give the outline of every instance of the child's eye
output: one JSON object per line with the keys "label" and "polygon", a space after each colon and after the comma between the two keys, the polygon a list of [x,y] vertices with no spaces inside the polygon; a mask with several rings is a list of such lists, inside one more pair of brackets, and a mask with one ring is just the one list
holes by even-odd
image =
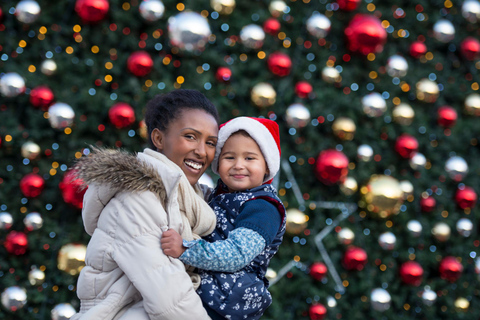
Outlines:
{"label": "child's eye", "polygon": [[253,157],[245,157],[247,158],[245,159],[250,161],[251,160],[255,160],[255,158]]}

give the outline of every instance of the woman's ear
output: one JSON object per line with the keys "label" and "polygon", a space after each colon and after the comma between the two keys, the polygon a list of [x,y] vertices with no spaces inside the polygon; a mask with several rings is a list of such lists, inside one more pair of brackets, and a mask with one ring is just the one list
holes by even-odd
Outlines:
{"label": "woman's ear", "polygon": [[152,130],[151,135],[151,139],[154,145],[159,152],[163,150],[164,146],[164,134],[157,128],[156,128]]}

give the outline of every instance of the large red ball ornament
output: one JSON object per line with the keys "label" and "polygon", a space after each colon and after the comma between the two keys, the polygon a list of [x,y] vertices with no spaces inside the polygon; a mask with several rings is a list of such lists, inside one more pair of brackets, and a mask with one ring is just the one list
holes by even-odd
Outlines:
{"label": "large red ball ornament", "polygon": [[309,311],[309,315],[311,320],[321,320],[325,319],[327,312],[327,310],[325,306],[319,303],[318,304],[314,304],[310,306]]}
{"label": "large red ball ornament", "polygon": [[316,160],[315,170],[315,174],[318,180],[327,185],[332,185],[338,182],[343,182],[348,174],[348,167],[349,161],[347,157],[343,152],[333,149],[329,149],[321,152]]}
{"label": "large red ball ornament", "polygon": [[153,67],[153,61],[149,53],[145,51],[139,51],[132,53],[129,57],[127,61],[127,69],[134,75],[138,77],[142,77],[148,75],[151,71]]}
{"label": "large red ball ornament", "polygon": [[424,42],[418,41],[414,41],[410,46],[410,55],[415,58],[419,58],[427,53],[427,47]]}
{"label": "large red ball ornament", "polygon": [[437,112],[437,121],[440,126],[448,128],[452,127],[455,125],[457,118],[457,112],[453,107],[446,105],[440,107]]}
{"label": "large red ball ornament", "polygon": [[266,20],[263,25],[263,29],[265,33],[275,36],[279,33],[281,26],[280,22],[276,19],[272,17]]}
{"label": "large red ball ornament", "polygon": [[302,98],[306,98],[309,96],[313,89],[312,85],[309,82],[305,81],[300,81],[296,83],[295,88],[295,92],[298,97]]}
{"label": "large red ball ornament", "polygon": [[39,196],[42,192],[45,186],[45,182],[43,178],[39,175],[35,173],[31,173],[26,175],[20,180],[20,188],[25,197],[30,198],[34,198]]}
{"label": "large red ball ornament", "polygon": [[460,51],[463,57],[468,60],[471,61],[478,60],[480,57],[480,42],[476,39],[472,37],[467,37],[461,42],[460,47]]}
{"label": "large red ball ornament", "polygon": [[382,52],[387,39],[387,33],[381,24],[381,21],[376,17],[372,15],[362,14],[356,14],[345,29],[344,31],[347,41],[347,48],[352,52],[367,55],[370,53],[378,53]]}
{"label": "large red ball ornament", "polygon": [[399,271],[401,280],[405,283],[409,285],[415,286],[419,286],[422,282],[423,276],[424,271],[422,267],[418,262],[412,261],[408,261],[404,263],[401,266]]}
{"label": "large red ball ornament", "polygon": [[407,159],[411,159],[418,150],[418,142],[416,138],[410,135],[406,134],[403,134],[397,138],[395,145],[395,151],[403,158]]}
{"label": "large red ball ornament", "polygon": [[314,262],[310,267],[310,271],[309,273],[312,278],[318,281],[322,280],[326,275],[328,270],[326,265],[324,263],[320,262]]}
{"label": "large red ball ornament", "polygon": [[443,258],[439,266],[439,270],[441,278],[450,282],[454,282],[458,280],[461,276],[463,271],[463,267],[462,265],[455,257],[451,256],[446,256],[448,257]]}
{"label": "large red ball ornament", "polygon": [[108,0],[77,0],[75,6],[75,10],[79,16],[84,22],[93,24],[99,22],[105,18],[108,12],[109,8],[109,4]]}
{"label": "large red ball ornament", "polygon": [[478,197],[475,191],[472,187],[466,186],[462,189],[457,189],[455,196],[455,200],[457,204],[461,209],[465,209],[469,208],[471,209],[475,207]]}
{"label": "large red ball ornament", "polygon": [[122,102],[120,102],[113,105],[109,110],[108,116],[111,123],[118,129],[127,128],[135,122],[135,113],[133,108],[129,104]]}
{"label": "large red ball ornament", "polygon": [[367,262],[367,254],[365,250],[359,247],[351,246],[346,251],[343,257],[342,262],[342,264],[346,270],[357,270],[359,271],[363,269]]}
{"label": "large red ball ornament", "polygon": [[270,54],[267,60],[268,67],[271,72],[275,75],[281,77],[287,76],[290,73],[292,65],[292,62],[290,58],[287,54],[280,52],[275,52],[271,54]]}
{"label": "large red ball ornament", "polygon": [[361,2],[361,0],[338,0],[337,2],[340,9],[344,11],[352,11],[356,10]]}
{"label": "large red ball ornament", "polygon": [[39,108],[44,111],[47,111],[49,106],[53,103],[54,99],[54,93],[48,86],[42,85],[36,87],[31,90],[30,95],[29,101],[34,107]]}
{"label": "large red ball ornament", "polygon": [[64,176],[62,180],[59,184],[59,187],[61,191],[62,196],[65,202],[79,209],[83,208],[83,198],[86,191],[86,188],[83,187],[83,180],[77,178],[74,171],[68,171]]}
{"label": "large red ball ornament", "polygon": [[420,207],[422,212],[428,213],[433,211],[435,209],[436,205],[436,199],[430,196],[429,197],[423,198],[421,198],[420,203]]}
{"label": "large red ball ornament", "polygon": [[216,78],[219,82],[228,83],[230,80],[232,75],[232,71],[229,68],[225,67],[219,67],[216,72],[215,76]]}
{"label": "large red ball ornament", "polygon": [[18,255],[16,256],[25,254],[26,251],[28,247],[28,240],[26,234],[22,232],[12,231],[6,236],[6,238],[4,242],[4,246],[9,254]]}

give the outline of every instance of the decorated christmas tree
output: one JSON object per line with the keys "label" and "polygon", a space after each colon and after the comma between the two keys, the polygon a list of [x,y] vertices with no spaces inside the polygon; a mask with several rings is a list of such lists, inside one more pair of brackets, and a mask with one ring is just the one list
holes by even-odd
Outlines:
{"label": "decorated christmas tree", "polygon": [[[143,120],[145,104],[154,96],[178,88],[198,89],[218,107],[222,122],[240,115],[264,117],[277,121],[281,129],[282,167],[273,182],[287,209],[287,230],[282,246],[269,267],[270,291],[274,300],[262,319],[478,319],[480,258],[476,201],[480,189],[479,138],[480,1],[476,0],[455,1],[295,0],[188,0],[184,1],[156,0],[3,0],[0,4],[0,319],[69,319],[79,306],[75,288],[89,239],[84,230],[81,215],[83,191],[70,170],[75,160],[90,153],[92,146],[119,148],[137,153],[147,147],[146,130]],[[213,185],[217,178],[208,170],[201,182]]]}

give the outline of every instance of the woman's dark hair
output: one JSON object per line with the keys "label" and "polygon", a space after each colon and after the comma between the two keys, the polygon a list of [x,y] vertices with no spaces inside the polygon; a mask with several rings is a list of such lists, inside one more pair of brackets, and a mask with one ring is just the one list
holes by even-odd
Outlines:
{"label": "woman's dark hair", "polygon": [[159,94],[152,98],[146,105],[145,122],[147,128],[149,144],[154,150],[155,147],[151,138],[152,131],[156,128],[163,132],[169,127],[170,123],[176,119],[184,109],[196,109],[203,110],[207,113],[213,116],[217,123],[219,122],[218,112],[215,106],[199,91],[190,89],[177,89],[165,94]]}

